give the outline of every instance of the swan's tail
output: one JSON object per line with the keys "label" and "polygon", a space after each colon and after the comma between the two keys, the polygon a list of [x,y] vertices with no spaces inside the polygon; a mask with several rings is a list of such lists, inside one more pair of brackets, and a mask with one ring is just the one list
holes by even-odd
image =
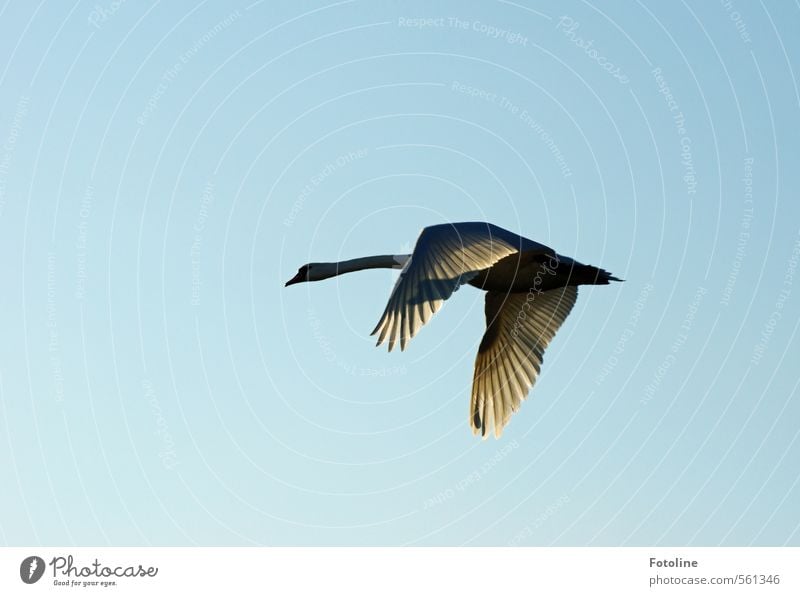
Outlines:
{"label": "swan's tail", "polygon": [[603,269],[589,265],[584,265],[575,263],[570,273],[570,285],[607,285],[612,281],[622,282],[624,280],[614,276],[609,272]]}

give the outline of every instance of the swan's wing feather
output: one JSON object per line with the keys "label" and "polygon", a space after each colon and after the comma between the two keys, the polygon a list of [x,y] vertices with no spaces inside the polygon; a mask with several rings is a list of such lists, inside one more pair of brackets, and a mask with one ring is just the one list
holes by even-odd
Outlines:
{"label": "swan's wing feather", "polygon": [[517,411],[538,377],[542,364],[544,351],[574,306],[577,296],[577,286],[568,286],[536,294],[487,292],[485,308],[487,327],[476,357],[470,409],[470,421],[474,434],[487,435],[487,429],[494,427],[495,434],[498,438],[512,414]]}
{"label": "swan's wing feather", "polygon": [[378,334],[377,346],[387,340],[389,351],[399,341],[402,350],[407,343],[453,293],[462,285],[506,256],[525,250],[540,250],[544,252],[552,252],[549,248],[490,224],[475,222],[464,223],[444,224],[427,227],[422,230],[410,259],[406,263],[394,287],[384,311],[372,334]]}

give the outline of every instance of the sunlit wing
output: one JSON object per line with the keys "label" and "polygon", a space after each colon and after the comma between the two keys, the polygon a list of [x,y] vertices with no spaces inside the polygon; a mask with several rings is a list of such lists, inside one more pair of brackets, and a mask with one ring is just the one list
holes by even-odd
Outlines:
{"label": "sunlit wing", "polygon": [[453,293],[462,285],[503,258],[524,249],[551,252],[549,248],[490,224],[475,222],[433,225],[423,229],[417,241],[411,257],[403,269],[394,287],[382,316],[372,334],[378,334],[377,346],[387,340],[389,352],[398,340],[403,350],[407,343]]}
{"label": "sunlit wing", "polygon": [[577,296],[577,286],[569,286],[536,294],[487,292],[485,308],[487,327],[476,357],[470,409],[470,422],[474,433],[486,436],[488,428],[494,427],[495,435],[499,437],[512,414],[518,410],[540,373],[544,351],[574,306]]}

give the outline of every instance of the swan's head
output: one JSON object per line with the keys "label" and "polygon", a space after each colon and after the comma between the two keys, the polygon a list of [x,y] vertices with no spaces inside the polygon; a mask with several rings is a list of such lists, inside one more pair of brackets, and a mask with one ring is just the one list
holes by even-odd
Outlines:
{"label": "swan's head", "polygon": [[309,263],[300,267],[296,275],[286,282],[285,287],[298,283],[323,280],[338,275],[339,271],[336,263]]}

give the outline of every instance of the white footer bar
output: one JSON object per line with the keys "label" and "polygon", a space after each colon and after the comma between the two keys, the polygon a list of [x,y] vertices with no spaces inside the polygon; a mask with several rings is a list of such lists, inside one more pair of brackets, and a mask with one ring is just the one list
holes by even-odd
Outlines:
{"label": "white footer bar", "polygon": [[800,548],[524,548],[287,548],[281,547],[235,548],[184,547],[164,548],[66,548],[0,548],[0,594],[166,594],[226,592],[230,594],[403,594],[457,594],[461,596],[495,594],[611,594],[620,595],[663,594],[687,594],[778,595],[800,594]]}

